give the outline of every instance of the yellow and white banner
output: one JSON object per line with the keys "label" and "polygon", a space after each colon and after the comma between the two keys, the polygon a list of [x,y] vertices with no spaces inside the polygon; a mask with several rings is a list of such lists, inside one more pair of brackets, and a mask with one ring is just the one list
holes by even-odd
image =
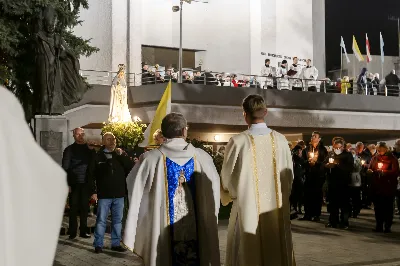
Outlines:
{"label": "yellow and white banner", "polygon": [[144,133],[144,141],[138,146],[143,147],[153,146],[156,145],[156,144],[153,138],[153,135],[157,129],[161,129],[161,124],[163,119],[167,114],[171,113],[171,102],[172,84],[170,80],[165,91],[158,106],[155,114],[151,122]]}

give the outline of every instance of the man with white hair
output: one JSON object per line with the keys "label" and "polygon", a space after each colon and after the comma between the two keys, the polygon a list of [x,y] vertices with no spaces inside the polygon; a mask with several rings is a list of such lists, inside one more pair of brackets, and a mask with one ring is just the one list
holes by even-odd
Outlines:
{"label": "man with white hair", "polygon": [[65,172],[35,141],[25,119],[23,110],[17,99],[6,89],[0,86],[0,97],[2,112],[0,119],[0,131],[4,152],[1,158],[0,185],[0,265],[12,266],[29,265],[35,265],[52,266],[54,258],[68,190]]}
{"label": "man with white hair", "polygon": [[205,151],[196,148],[186,141],[188,127],[186,119],[179,113],[170,113],[162,121],[161,130],[164,136],[169,140],[158,148],[145,153],[140,161],[134,168],[127,178],[128,196],[131,203],[128,214],[124,236],[124,243],[127,248],[141,257],[145,266],[206,265],[220,266],[220,260],[218,234],[218,215],[220,203],[220,179],[212,159]]}

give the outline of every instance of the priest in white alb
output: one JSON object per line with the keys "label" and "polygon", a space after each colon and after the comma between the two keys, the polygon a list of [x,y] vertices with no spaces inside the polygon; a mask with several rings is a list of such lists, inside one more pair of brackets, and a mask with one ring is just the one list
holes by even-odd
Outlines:
{"label": "priest in white alb", "polygon": [[212,159],[205,151],[195,148],[185,141],[188,129],[186,120],[180,113],[170,113],[162,120],[161,129],[163,135],[167,140],[158,148],[145,153],[138,164],[134,168],[127,178],[128,194],[130,205],[124,235],[124,245],[143,259],[145,266],[178,266],[182,265],[220,266],[220,260],[218,234],[218,216],[220,200],[220,179]]}
{"label": "priest in white alb", "polygon": [[230,140],[227,146],[221,175],[223,188],[221,199],[223,205],[227,205],[229,201],[233,201],[229,223],[225,266],[288,266],[295,265],[292,242],[290,219],[289,197],[293,178],[291,153],[286,138],[281,134],[268,128],[264,120],[267,113],[266,103],[260,95],[250,95],[243,100],[244,119],[250,128]]}
{"label": "priest in white alb", "polygon": [[26,121],[22,107],[13,94],[0,85],[0,100],[1,104],[0,131],[3,152],[1,158],[0,183],[0,266],[14,266],[29,265],[52,266],[54,260],[68,191],[66,173],[36,142]]}

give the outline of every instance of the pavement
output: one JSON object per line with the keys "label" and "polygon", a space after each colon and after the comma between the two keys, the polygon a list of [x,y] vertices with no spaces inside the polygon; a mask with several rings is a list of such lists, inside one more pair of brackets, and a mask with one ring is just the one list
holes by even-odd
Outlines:
{"label": "pavement", "polygon": [[[394,233],[388,234],[380,234],[372,232],[375,222],[372,210],[363,210],[358,219],[350,219],[350,226],[349,230],[345,230],[325,228],[325,224],[328,219],[328,214],[324,213],[319,223],[295,220],[292,221],[293,240],[297,266],[319,266],[323,265],[338,266],[361,266],[376,265],[391,266],[400,265],[400,223],[399,216],[395,216],[395,223],[392,229]],[[130,252],[122,253],[116,253],[107,248],[103,254],[95,254],[92,245],[93,238],[88,240],[78,238],[75,240],[70,241],[66,235],[61,235],[59,239],[54,266],[84,266],[88,265],[99,266],[107,265],[114,266],[142,265],[141,260]],[[222,264],[224,261],[225,251],[226,247],[227,225],[227,220],[220,221],[219,231],[221,258]],[[106,233],[105,247],[110,247],[110,236]],[[94,219],[89,219],[89,225],[94,222]],[[66,219],[63,226],[67,226]]]}

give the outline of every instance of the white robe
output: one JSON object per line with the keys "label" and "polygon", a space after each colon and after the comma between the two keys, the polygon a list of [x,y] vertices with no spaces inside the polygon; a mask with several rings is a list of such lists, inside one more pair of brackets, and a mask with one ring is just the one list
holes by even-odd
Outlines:
{"label": "white robe", "polygon": [[109,117],[108,122],[131,122],[132,120],[128,105],[127,88],[125,79],[125,75],[118,72],[112,83],[111,92]]}
{"label": "white robe", "polygon": [[[292,161],[290,150],[286,138],[278,132],[269,130],[265,124],[258,124],[253,126],[248,130],[232,138],[227,146],[221,175],[224,191],[229,191],[230,196],[233,200],[233,204],[229,224],[225,266],[282,266],[295,265],[291,237],[289,197],[293,178]],[[225,201],[224,206],[229,202]]]}
{"label": "white robe", "polygon": [[[172,139],[163,144],[159,149],[152,150],[144,154],[140,162],[134,168],[127,178],[128,194],[130,201],[130,206],[125,229],[123,244],[143,259],[145,266],[166,266],[171,265],[171,253],[170,216],[168,210],[169,197],[167,188],[170,184],[166,180],[167,169],[166,162],[166,157],[179,165],[184,165],[193,158],[195,162],[194,171],[196,176],[195,181],[196,223],[192,225],[197,227],[197,234],[199,250],[200,265],[220,265],[218,233],[218,216],[220,204],[220,179],[211,157],[201,149],[197,149],[182,139]],[[178,224],[183,224],[179,220],[174,226],[174,231]],[[192,203],[188,200],[189,211]],[[178,202],[174,201],[175,208]],[[192,217],[187,217],[189,221]]]}
{"label": "white robe", "polygon": [[304,79],[304,87],[307,89],[312,86],[316,87],[319,85],[317,80],[318,78],[318,73],[319,75],[317,68],[313,66],[309,67],[306,67],[302,69],[301,78]]}
{"label": "white robe", "polygon": [[260,80],[263,84],[264,89],[267,89],[267,87],[272,87],[274,86],[273,77],[275,76],[276,72],[273,67],[270,66],[268,67],[264,65],[261,70],[261,74],[262,76],[260,79]]}
{"label": "white robe", "polygon": [[1,113],[0,120],[0,133],[2,141],[2,148],[0,176],[0,266],[38,265],[43,266],[49,266],[53,265],[67,194],[67,189],[66,173],[35,141],[32,133],[25,120],[23,111],[17,99],[8,91],[0,86]]}
{"label": "white robe", "polygon": [[301,88],[302,86],[302,81],[300,80],[302,71],[302,67],[300,65],[296,65],[296,66],[292,64],[290,67],[290,70],[295,71],[297,71],[297,73],[290,77],[290,87],[296,87]]}
{"label": "white robe", "polygon": [[276,72],[277,82],[277,88],[280,90],[289,90],[293,89],[289,86],[289,80],[287,75],[288,71],[287,68],[278,67]]}

